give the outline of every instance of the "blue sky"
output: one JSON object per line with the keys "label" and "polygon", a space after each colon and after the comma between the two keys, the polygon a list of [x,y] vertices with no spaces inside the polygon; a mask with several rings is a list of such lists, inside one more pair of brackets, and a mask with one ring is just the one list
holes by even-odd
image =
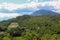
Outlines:
{"label": "blue sky", "polygon": [[11,3],[18,3],[19,4],[26,3],[26,0],[0,0],[0,3],[6,2]]}
{"label": "blue sky", "polygon": [[[15,3],[19,4],[28,3],[31,1],[36,1],[34,0],[0,0],[0,3],[6,2],[11,3]],[[42,2],[49,1],[51,0],[38,0],[38,2]]]}
{"label": "blue sky", "polygon": [[13,18],[19,16],[21,16],[25,14],[30,14],[37,10],[41,9],[45,9],[48,10],[46,9],[60,13],[60,0],[0,0],[0,21],[3,20],[10,19],[8,18]]}

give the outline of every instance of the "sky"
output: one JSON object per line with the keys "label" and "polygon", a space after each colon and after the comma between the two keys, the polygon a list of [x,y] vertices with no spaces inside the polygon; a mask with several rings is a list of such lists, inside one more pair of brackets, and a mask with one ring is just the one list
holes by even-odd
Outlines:
{"label": "sky", "polygon": [[42,9],[50,10],[56,12],[60,13],[60,0],[0,0],[0,21],[10,19],[10,18],[14,18],[18,16],[21,16],[25,14],[32,14],[34,11]]}

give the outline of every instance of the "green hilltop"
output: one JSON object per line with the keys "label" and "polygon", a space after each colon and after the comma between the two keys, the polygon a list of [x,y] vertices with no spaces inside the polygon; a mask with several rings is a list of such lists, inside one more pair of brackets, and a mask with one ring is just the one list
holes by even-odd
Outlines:
{"label": "green hilltop", "polygon": [[19,16],[15,18],[4,21],[0,22],[0,33],[3,32],[5,34],[0,34],[0,40],[60,40],[60,15],[51,15],[47,16],[49,15],[45,16],[41,15],[42,16],[33,16],[25,15],[23,16]]}

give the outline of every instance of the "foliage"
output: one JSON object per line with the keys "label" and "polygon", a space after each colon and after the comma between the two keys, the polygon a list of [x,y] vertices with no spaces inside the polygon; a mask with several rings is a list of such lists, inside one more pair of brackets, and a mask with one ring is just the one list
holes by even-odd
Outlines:
{"label": "foliage", "polygon": [[[50,15],[50,16],[44,16],[43,14],[42,16],[28,16],[28,15],[20,16],[13,19],[10,19],[6,21],[2,21],[2,22],[0,22],[0,34],[1,35],[0,38],[1,40],[3,39],[3,40],[60,40],[60,15]],[[17,23],[18,27],[12,28],[9,27],[9,25],[11,25],[12,23]],[[1,32],[7,32],[3,34],[6,34],[6,35],[2,35]],[[15,25],[15,26],[17,26]],[[12,27],[12,26],[11,26]],[[8,35],[8,36],[7,36]]]}

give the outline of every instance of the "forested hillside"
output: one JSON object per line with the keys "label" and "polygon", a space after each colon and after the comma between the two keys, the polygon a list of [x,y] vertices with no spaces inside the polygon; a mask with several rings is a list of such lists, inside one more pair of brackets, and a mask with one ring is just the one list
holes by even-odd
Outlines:
{"label": "forested hillside", "polygon": [[43,15],[37,16],[33,16],[25,15],[23,16],[19,16],[15,18],[4,21],[0,22],[0,40],[60,40],[60,15],[51,15],[47,16],[49,15],[45,16]]}

